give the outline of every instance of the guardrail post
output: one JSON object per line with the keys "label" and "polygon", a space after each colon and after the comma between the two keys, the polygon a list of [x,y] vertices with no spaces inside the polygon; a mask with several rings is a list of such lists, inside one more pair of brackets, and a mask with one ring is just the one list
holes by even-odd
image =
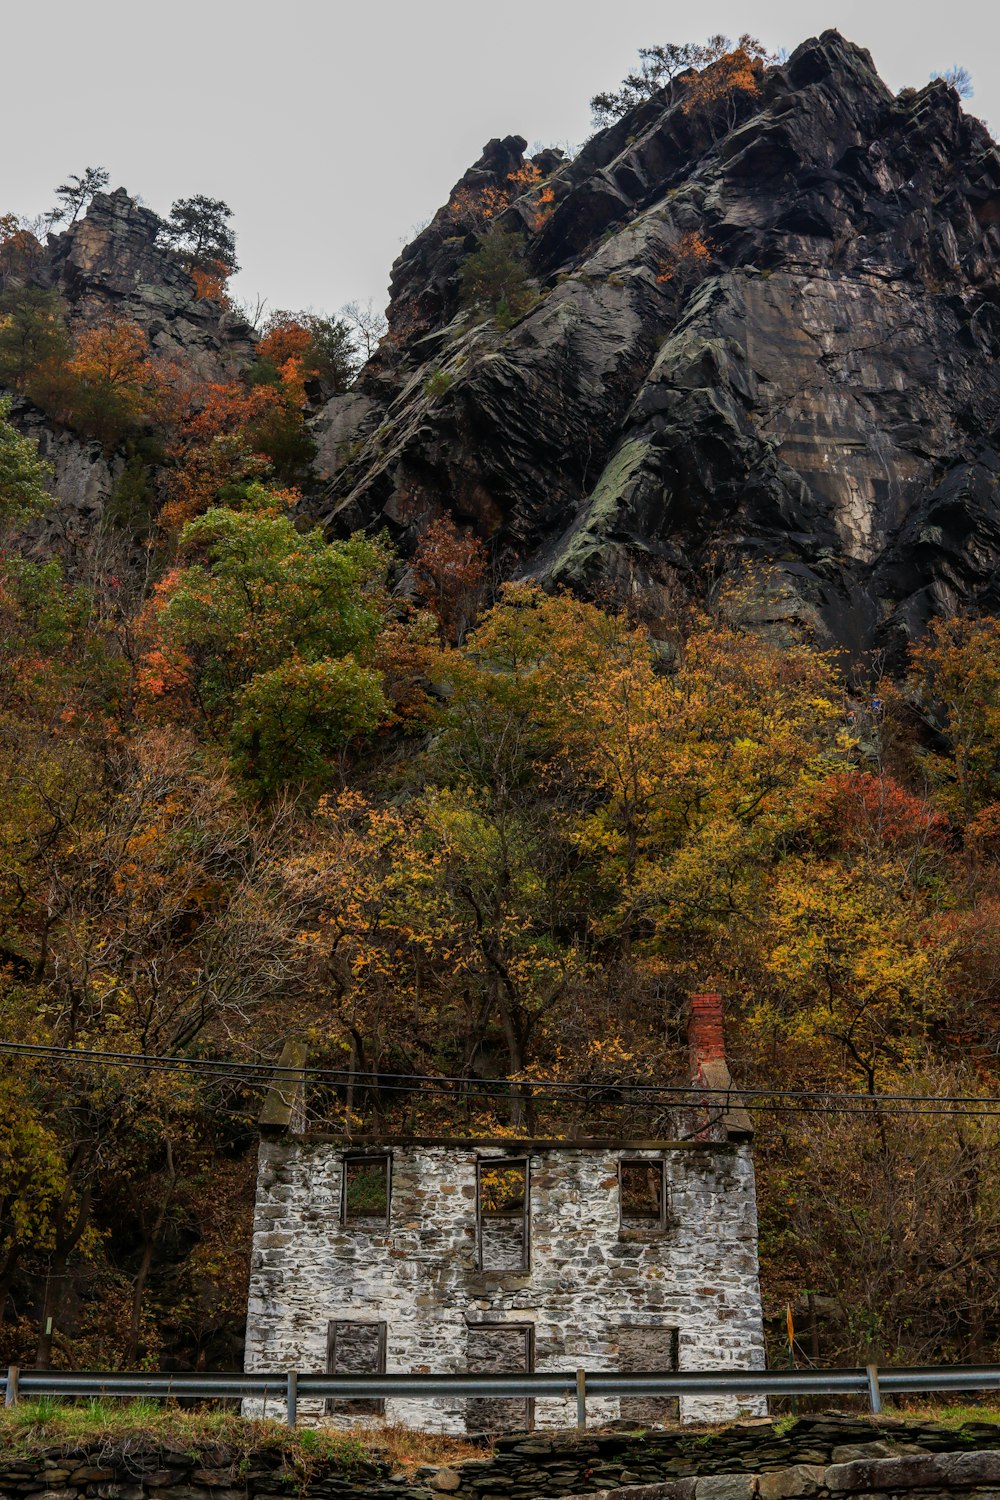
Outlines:
{"label": "guardrail post", "polygon": [[287,1411],[287,1425],[295,1428],[297,1417],[297,1387],[298,1375],[296,1371],[289,1371],[287,1377],[286,1403]]}
{"label": "guardrail post", "polygon": [[19,1365],[9,1365],[7,1373],[4,1405],[9,1408],[15,1406],[18,1400],[19,1372]]}
{"label": "guardrail post", "polygon": [[875,1364],[871,1364],[866,1367],[868,1381],[870,1405],[872,1413],[877,1415],[881,1413],[882,1407],[878,1368]]}
{"label": "guardrail post", "polygon": [[586,1428],[586,1371],[582,1368],[578,1368],[576,1374],[576,1398],[577,1430],[583,1432]]}

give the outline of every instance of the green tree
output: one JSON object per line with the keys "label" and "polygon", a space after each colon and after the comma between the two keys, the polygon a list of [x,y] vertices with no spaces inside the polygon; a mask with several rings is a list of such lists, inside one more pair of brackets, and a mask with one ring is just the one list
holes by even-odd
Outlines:
{"label": "green tree", "polygon": [[46,366],[64,366],[70,357],[71,347],[58,296],[52,291],[26,286],[10,286],[0,296],[0,381],[28,393]]}
{"label": "green tree", "polygon": [[232,211],[224,201],[200,195],[177,200],[172,205],[166,229],[168,241],[185,254],[192,266],[207,271],[216,270],[220,263],[228,274],[235,274],[239,269],[236,254],[235,234],[227,221],[232,218]]}
{"label": "green tree", "polygon": [[60,204],[51,213],[49,217],[51,223],[55,224],[66,221],[70,224],[74,222],[83,208],[88,205],[96,193],[106,187],[110,179],[108,171],[100,167],[86,167],[82,176],[71,174],[67,181],[54,190]]}
{"label": "green tree", "polygon": [[246,510],[215,508],[185,527],[180,544],[193,561],[171,573],[160,587],[155,615],[156,643],[147,657],[146,686],[154,697],[173,699],[182,713],[199,715],[211,737],[228,746],[247,779],[268,790],[283,782],[322,779],[330,755],[388,715],[379,673],[368,663],[383,617],[382,582],[388,561],[379,544],[357,537],[329,544],[318,528],[301,533],[267,493],[256,486]]}
{"label": "green tree", "polygon": [[507,327],[530,308],[535,296],[524,260],[520,237],[515,233],[494,229],[486,235],[479,249],[466,259],[460,270],[461,298],[463,306],[477,308],[489,312],[501,327]]}
{"label": "green tree", "polygon": [[776,61],[775,57],[766,52],[760,41],[748,34],[741,35],[735,47],[725,34],[714,34],[704,43],[666,44],[639,49],[640,66],[638,70],[626,76],[618,90],[599,93],[590,100],[595,129],[606,128],[639,104],[652,97],[681,75],[706,71],[726,58],[743,57],[768,65]]}
{"label": "green tree", "polygon": [[11,407],[11,397],[0,398],[0,522],[9,521],[17,522],[39,513],[49,505],[51,498],[45,488],[45,482],[52,474],[51,466],[39,458],[36,444],[18,433],[8,421]]}

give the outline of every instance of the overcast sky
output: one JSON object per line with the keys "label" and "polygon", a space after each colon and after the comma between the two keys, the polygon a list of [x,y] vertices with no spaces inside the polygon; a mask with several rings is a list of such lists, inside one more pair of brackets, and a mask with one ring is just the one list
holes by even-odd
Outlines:
{"label": "overcast sky", "polygon": [[532,144],[580,143],[590,131],[588,100],[598,90],[618,84],[642,45],[751,30],[771,49],[788,48],[832,25],[872,52],[879,71],[894,91],[957,63],[970,69],[977,92],[966,108],[1000,128],[1000,7],[988,0],[738,0],[707,0],[700,7],[650,0],[303,0],[50,0],[44,5],[3,3],[3,112],[8,122],[0,210],[32,214],[51,206],[54,185],[88,165],[104,165],[119,184],[165,214],[174,198],[203,192],[232,206],[242,267],[236,290],[244,297],[267,296],[270,307],[333,312],[353,297],[384,305],[390,266],[403,244],[446,198],[450,188],[490,137],[519,132]]}

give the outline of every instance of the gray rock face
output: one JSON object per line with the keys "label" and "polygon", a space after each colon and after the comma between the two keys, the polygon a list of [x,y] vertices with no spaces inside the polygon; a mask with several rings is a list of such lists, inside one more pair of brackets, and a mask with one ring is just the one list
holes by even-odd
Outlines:
{"label": "gray rock face", "polygon": [[88,324],[115,314],[135,320],[147,332],[154,353],[166,357],[181,356],[198,378],[211,381],[232,379],[253,355],[253,333],[243,320],[211,299],[197,298],[194,283],[180,256],[161,243],[162,222],[155,213],[131,199],[123,187],[112,193],[95,195],[84,218],[59,235],[49,237],[47,264],[41,278],[63,296],[74,318]]}
{"label": "gray rock face", "polygon": [[[114,316],[128,317],[146,330],[154,356],[178,361],[195,380],[222,382],[235,378],[254,355],[254,333],[242,319],[210,299],[197,299],[194,283],[180,256],[161,243],[161,219],[119,189],[111,195],[96,194],[85,217],[59,235],[50,235],[45,260],[32,274],[36,283],[59,292],[73,326],[88,326]],[[22,432],[36,440],[40,453],[55,469],[50,488],[56,501],[44,517],[29,527],[27,542],[40,555],[61,554],[74,577],[84,575],[97,553],[109,545],[102,537],[115,487],[126,465],[122,454],[106,456],[99,445],[53,424],[21,397],[14,402],[11,419]],[[142,543],[129,516],[119,516],[114,548],[117,556],[142,555]]]}
{"label": "gray rock face", "polygon": [[[868,54],[829,31],[764,76],[759,96],[742,100],[734,128],[683,111],[683,84],[675,84],[590,141],[573,163],[546,160],[555,209],[538,228],[530,191],[506,211],[503,228],[521,227],[540,299],[509,331],[474,325],[458,307],[458,268],[475,243],[443,208],[393,268],[389,342],[363,372],[364,420],[337,428],[345,454],[319,509],[332,528],[389,525],[405,547],[428,520],[446,511],[490,538],[505,568],[554,584],[655,600],[714,574],[764,563],[780,573],[782,609],[850,646],[896,645],[921,629],[930,615],[962,603],[998,607],[1000,376],[1000,154],[986,131],[941,81],[895,99],[879,80]],[[688,287],[660,275],[681,235],[692,230],[712,245],[710,273]],[[502,185],[523,160],[520,137],[490,143],[464,183]]]}

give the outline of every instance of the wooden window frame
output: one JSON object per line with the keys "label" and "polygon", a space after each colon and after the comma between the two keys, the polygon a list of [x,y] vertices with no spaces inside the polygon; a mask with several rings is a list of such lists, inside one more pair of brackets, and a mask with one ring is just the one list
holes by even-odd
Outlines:
{"label": "wooden window frame", "polygon": [[[367,1225],[389,1228],[391,1212],[392,1186],[392,1153],[387,1151],[373,1152],[345,1152],[341,1166],[340,1223],[343,1228],[363,1228]],[[348,1169],[353,1164],[367,1163],[384,1163],[386,1183],[386,1209],[384,1219],[376,1216],[364,1216],[348,1217]]]}
{"label": "wooden window frame", "polygon": [[[632,1322],[618,1325],[617,1334],[619,1341],[618,1369],[621,1374],[647,1373],[624,1368],[621,1356],[621,1335],[631,1332],[645,1332],[652,1331],[669,1335],[670,1349],[670,1373],[680,1373],[680,1342],[679,1327],[674,1324],[653,1322],[647,1323]],[[634,1414],[634,1404],[653,1407],[655,1411],[672,1422],[679,1421],[680,1408],[678,1396],[623,1396],[620,1399],[620,1417],[622,1421],[644,1423],[648,1418]]]}
{"label": "wooden window frame", "polygon": [[[637,1233],[662,1234],[666,1232],[669,1226],[668,1190],[665,1158],[659,1157],[646,1157],[622,1155],[618,1160],[619,1202],[619,1232],[629,1234]],[[624,1213],[624,1169],[629,1167],[658,1168],[660,1175],[660,1211],[658,1220],[651,1217],[645,1222],[626,1223]]]}
{"label": "wooden window frame", "polygon": [[[341,1326],[359,1326],[378,1328],[377,1351],[377,1370],[363,1373],[378,1375],[386,1374],[387,1332],[387,1321],[375,1319],[338,1317],[328,1320],[327,1347],[327,1373],[331,1375],[361,1373],[357,1372],[337,1371],[336,1364],[337,1329]],[[340,1398],[330,1397],[325,1404],[326,1414],[357,1415],[385,1415],[385,1398]]]}
{"label": "wooden window frame", "polygon": [[[526,1156],[513,1157],[478,1157],[476,1163],[476,1263],[478,1271],[491,1274],[522,1274],[530,1271],[530,1202],[531,1194],[530,1171],[530,1158]],[[483,1217],[481,1177],[484,1169],[494,1169],[498,1167],[523,1167],[524,1179],[524,1201],[522,1213],[521,1267],[486,1267],[483,1262]],[[494,1216],[486,1214],[487,1218]]]}
{"label": "wooden window frame", "polygon": [[[536,1349],[536,1330],[534,1322],[474,1321],[466,1321],[466,1341],[470,1332],[498,1332],[517,1331],[525,1334],[526,1373],[531,1374],[535,1372]],[[525,1397],[526,1431],[533,1431],[535,1424],[535,1397]],[[489,1400],[519,1400],[523,1398],[485,1397],[483,1398],[466,1398],[467,1401],[476,1399]],[[468,1369],[467,1359],[467,1374],[483,1373]]]}

